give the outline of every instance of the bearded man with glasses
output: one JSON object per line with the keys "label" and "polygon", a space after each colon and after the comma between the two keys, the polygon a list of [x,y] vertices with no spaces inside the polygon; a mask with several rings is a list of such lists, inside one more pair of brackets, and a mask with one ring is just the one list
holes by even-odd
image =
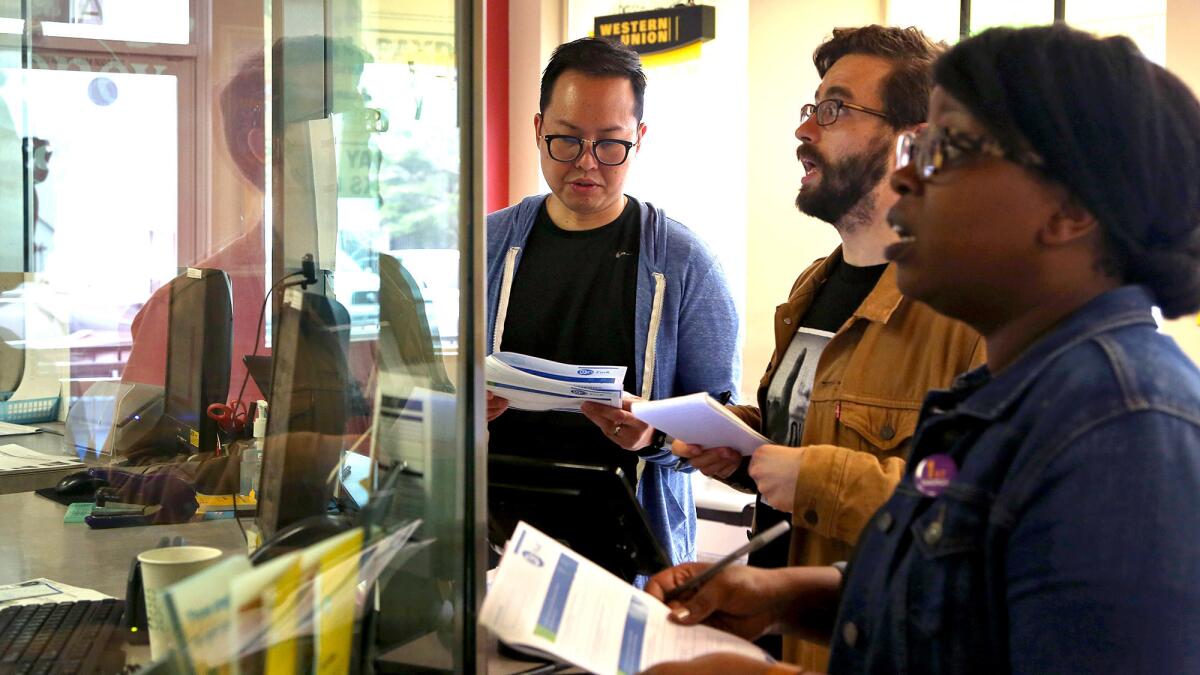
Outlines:
{"label": "bearded man with glasses", "polygon": [[[795,205],[801,212],[833,225],[843,243],[827,257],[816,261],[801,274],[775,316],[775,351],[760,383],[757,406],[735,406],[732,411],[771,440],[747,459],[730,449],[677,444],[673,450],[702,472],[743,490],[758,492],[753,530],[758,533],[785,519],[793,522],[792,532],[749,556],[754,566],[825,565],[848,560],[867,521],[899,483],[923,398],[929,389],[949,386],[955,376],[984,361],[983,340],[973,330],[901,295],[883,250],[898,239],[885,218],[896,197],[886,182],[898,136],[921,128],[927,116],[932,63],[942,49],[914,28],[869,26],[836,30],[813,54],[820,81],[814,102],[801,107],[796,155],[804,171]],[[765,635],[758,644],[809,670],[825,672],[828,651],[814,643]]]}
{"label": "bearded man with glasses", "polygon": [[627,412],[635,397],[655,399],[700,392],[718,396],[735,390],[738,377],[738,317],[720,264],[695,235],[653,205],[626,195],[622,186],[647,132],[642,120],[645,79],[638,54],[618,43],[586,37],[557,47],[541,80],[540,110],[532,119],[542,173],[552,194],[528,197],[518,204],[489,215],[487,222],[488,350],[516,352],[567,363],[626,366],[624,410],[586,403],[582,413],[510,411],[504,398],[488,393],[489,453],[620,467],[645,509],[651,529],[674,563],[695,559],[696,516],[689,472],[671,453],[666,438]]}

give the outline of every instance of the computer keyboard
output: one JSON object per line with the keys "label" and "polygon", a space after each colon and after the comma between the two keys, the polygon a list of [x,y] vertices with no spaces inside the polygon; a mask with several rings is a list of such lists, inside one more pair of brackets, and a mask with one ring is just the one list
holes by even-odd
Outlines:
{"label": "computer keyboard", "polygon": [[113,599],[19,606],[0,610],[0,675],[104,674],[121,672],[124,665],[124,654],[121,646],[125,635],[121,625],[125,602]]}

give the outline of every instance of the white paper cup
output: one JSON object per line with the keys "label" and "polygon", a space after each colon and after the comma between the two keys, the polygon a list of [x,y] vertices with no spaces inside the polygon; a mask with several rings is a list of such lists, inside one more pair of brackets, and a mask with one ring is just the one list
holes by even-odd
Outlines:
{"label": "white paper cup", "polygon": [[175,583],[218,562],[223,552],[216,548],[201,546],[179,546],[152,549],[139,554],[146,605],[147,622],[152,659],[156,661],[168,654],[172,643],[165,609],[161,599],[162,590]]}

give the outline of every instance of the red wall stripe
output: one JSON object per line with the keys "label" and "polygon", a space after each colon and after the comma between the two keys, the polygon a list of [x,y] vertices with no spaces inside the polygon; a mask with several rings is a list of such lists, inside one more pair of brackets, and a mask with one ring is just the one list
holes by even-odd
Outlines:
{"label": "red wall stripe", "polygon": [[509,0],[486,0],[486,42],[485,65],[486,74],[485,127],[485,202],[487,213],[508,206],[509,178],[509,20]]}

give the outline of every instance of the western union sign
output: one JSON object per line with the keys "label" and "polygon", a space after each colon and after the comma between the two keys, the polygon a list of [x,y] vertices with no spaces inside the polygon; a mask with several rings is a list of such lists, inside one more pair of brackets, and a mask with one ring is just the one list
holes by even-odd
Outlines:
{"label": "western union sign", "polygon": [[713,39],[715,35],[715,7],[703,5],[689,5],[641,12],[595,17],[594,22],[594,36],[618,40],[640,54],[656,54]]}

